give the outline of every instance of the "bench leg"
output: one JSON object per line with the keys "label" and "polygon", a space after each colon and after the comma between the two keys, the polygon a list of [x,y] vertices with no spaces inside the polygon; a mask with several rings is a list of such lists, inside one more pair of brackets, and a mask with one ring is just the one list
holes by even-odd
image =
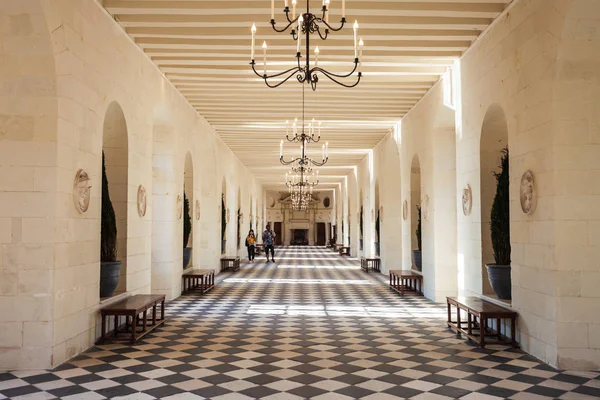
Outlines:
{"label": "bench leg", "polygon": [[470,312],[467,313],[468,322],[467,320],[467,325],[468,335],[472,335],[472,316]]}
{"label": "bench leg", "polygon": [[136,340],[137,326],[137,322],[138,316],[136,315],[132,317],[132,330],[131,339],[131,343],[134,344]]}
{"label": "bench leg", "polygon": [[447,322],[449,323],[453,322],[451,320],[451,305],[448,301],[447,304]]}
{"label": "bench leg", "polygon": [[107,316],[106,315],[102,315],[101,320],[101,340],[104,341],[106,337],[106,320]]}
{"label": "bench leg", "polygon": [[118,333],[118,320],[119,320],[117,315],[115,315],[114,318],[114,336],[117,337]]}
{"label": "bench leg", "polygon": [[143,331],[145,332],[147,328],[147,310],[144,310],[143,315]]}
{"label": "bench leg", "polygon": [[152,324],[153,326],[156,325],[156,316],[157,312],[156,308],[157,306],[156,302],[153,306],[152,313]]}
{"label": "bench leg", "polygon": [[461,318],[460,307],[457,306],[457,322],[458,332],[460,335],[460,331],[462,328]]}
{"label": "bench leg", "polygon": [[513,346],[517,347],[516,336],[516,317],[512,317],[514,318],[511,318],[511,339]]}
{"label": "bench leg", "polygon": [[480,317],[480,346],[481,348],[485,348],[485,335],[487,324],[487,318],[484,318]]}
{"label": "bench leg", "polygon": [[501,340],[502,335],[501,334],[501,319],[499,318],[496,319],[497,329],[497,336],[498,340]]}
{"label": "bench leg", "polygon": [[164,320],[165,318],[165,303],[163,299],[161,302],[161,320]]}

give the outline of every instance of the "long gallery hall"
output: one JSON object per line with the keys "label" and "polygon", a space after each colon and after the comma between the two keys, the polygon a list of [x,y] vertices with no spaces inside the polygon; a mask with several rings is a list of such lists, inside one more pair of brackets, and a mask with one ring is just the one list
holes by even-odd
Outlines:
{"label": "long gallery hall", "polygon": [[132,400],[357,399],[580,400],[600,399],[600,59],[600,0],[0,0],[0,400]]}

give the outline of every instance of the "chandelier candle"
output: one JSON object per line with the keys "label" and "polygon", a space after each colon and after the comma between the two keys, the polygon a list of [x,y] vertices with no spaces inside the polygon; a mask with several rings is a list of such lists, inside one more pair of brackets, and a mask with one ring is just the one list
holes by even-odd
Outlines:
{"label": "chandelier candle", "polygon": [[264,72],[264,76],[268,75],[267,74],[267,46],[266,41],[265,41],[262,46],[263,52],[263,56]]}
{"label": "chandelier candle", "polygon": [[358,58],[357,38],[358,28],[358,23],[359,22],[355,21],[354,26],[354,48],[355,58]]}
{"label": "chandelier candle", "polygon": [[253,24],[251,29],[252,35],[251,54],[251,60],[254,60],[255,50],[255,42],[256,26],[257,25]]}

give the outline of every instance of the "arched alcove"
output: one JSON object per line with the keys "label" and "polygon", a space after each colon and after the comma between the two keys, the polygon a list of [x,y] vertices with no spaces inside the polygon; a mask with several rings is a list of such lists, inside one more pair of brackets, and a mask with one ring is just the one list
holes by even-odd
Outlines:
{"label": "arched alcove", "polygon": [[422,270],[422,258],[421,254],[422,246],[421,240],[423,236],[422,231],[421,198],[421,169],[418,155],[414,155],[411,164],[409,213],[411,220],[411,248],[413,252],[413,269],[420,271]]}
{"label": "arched alcove", "polygon": [[[183,230],[183,270],[194,265],[193,251],[194,225],[195,206],[194,185],[194,171],[192,157],[191,153],[189,152],[185,156],[184,173],[183,198],[184,198],[184,211],[182,228]],[[189,232],[188,236],[185,235]]]}
{"label": "arched alcove", "polygon": [[222,180],[221,191],[221,201],[218,208],[219,210],[220,219],[219,217],[220,224],[219,228],[220,230],[219,234],[221,238],[221,254],[226,254],[227,238],[227,184],[226,179],[224,176]]}
{"label": "arched alcove", "polygon": [[241,199],[241,188],[238,187],[237,196],[237,204],[235,212],[236,220],[236,230],[237,250],[239,251],[241,247],[241,236],[242,222]]}
{"label": "arched alcove", "polygon": [[481,229],[482,289],[482,293],[486,295],[493,296],[494,292],[490,284],[487,270],[485,264],[490,263],[494,263],[494,251],[492,245],[490,223],[491,219],[490,215],[496,192],[497,182],[494,173],[500,172],[500,164],[504,149],[508,147],[508,131],[506,118],[503,110],[499,105],[495,104],[490,106],[485,115],[482,126],[480,141],[480,195]]}
{"label": "arched alcove", "polygon": [[375,216],[374,214],[375,220],[375,251],[377,256],[381,255],[380,254],[381,232],[381,218],[380,207],[381,209],[380,203],[379,182],[377,179],[375,182]]}
{"label": "arched alcove", "polygon": [[[128,132],[126,120],[122,109],[117,102],[111,102],[108,107],[105,116],[103,126],[102,147],[104,163],[108,185],[108,193],[103,189],[103,196],[108,195],[112,203],[116,224],[116,260],[121,261],[120,276],[114,295],[127,291],[127,248],[128,226]],[[108,232],[110,231],[103,221],[105,232],[101,232],[102,252],[102,261],[107,261],[110,257],[106,253]],[[106,215],[108,208],[102,211]],[[101,275],[107,273],[102,270]]]}

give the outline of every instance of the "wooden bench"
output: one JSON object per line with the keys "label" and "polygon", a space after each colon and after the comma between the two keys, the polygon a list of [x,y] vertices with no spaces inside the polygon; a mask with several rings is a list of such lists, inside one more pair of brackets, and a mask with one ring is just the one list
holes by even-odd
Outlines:
{"label": "wooden bench", "polygon": [[[447,297],[447,310],[448,314],[447,325],[452,328],[456,329],[458,334],[464,333],[470,339],[478,343],[483,349],[486,344],[507,344],[517,347],[516,338],[516,326],[517,312],[505,307],[500,306],[477,297]],[[506,328],[503,335],[501,331],[501,326],[502,320],[510,320],[510,338],[506,336]],[[456,307],[456,321],[452,321],[452,306]],[[497,330],[493,330],[489,324],[489,320],[495,320]],[[461,316],[461,310],[467,313],[467,321],[462,321]],[[492,340],[487,340],[491,337],[495,338]],[[462,327],[466,323],[466,329]]]}
{"label": "wooden bench", "polygon": [[341,244],[335,244],[332,249],[334,252],[338,252],[339,253],[340,248],[344,246]]}
{"label": "wooden bench", "polygon": [[222,258],[221,259],[221,272],[231,270],[234,272],[238,271],[240,267],[240,258],[238,257],[224,257]]}
{"label": "wooden bench", "polygon": [[215,276],[214,270],[208,269],[195,269],[182,275],[183,283],[182,292],[190,291],[194,289],[199,288],[202,295],[206,293],[210,290],[214,288]]}
{"label": "wooden bench", "polygon": [[[165,322],[165,295],[140,295],[131,296],[101,309],[101,336],[98,342],[99,344],[107,340],[118,341],[128,341],[133,344],[139,339],[143,337]],[[106,331],[107,325],[107,317],[114,316],[114,336],[109,338]],[[125,326],[123,331],[119,324],[121,315],[125,317]],[[160,304],[161,313],[160,318],[157,318],[157,308]],[[152,309],[151,319],[148,318],[148,309]]]}
{"label": "wooden bench", "polygon": [[408,270],[389,270],[389,282],[390,288],[404,296],[405,294],[418,295],[423,296],[423,279],[422,275],[416,274]]}
{"label": "wooden bench", "polygon": [[339,249],[339,254],[340,256],[347,255],[345,256],[350,256],[350,247],[346,247],[342,246]]}
{"label": "wooden bench", "polygon": [[361,269],[366,272],[368,273],[370,268],[374,272],[380,272],[380,258],[370,258],[362,257],[361,260]]}
{"label": "wooden bench", "polygon": [[262,244],[255,244],[255,255],[260,255],[263,251],[264,253],[264,245]]}

